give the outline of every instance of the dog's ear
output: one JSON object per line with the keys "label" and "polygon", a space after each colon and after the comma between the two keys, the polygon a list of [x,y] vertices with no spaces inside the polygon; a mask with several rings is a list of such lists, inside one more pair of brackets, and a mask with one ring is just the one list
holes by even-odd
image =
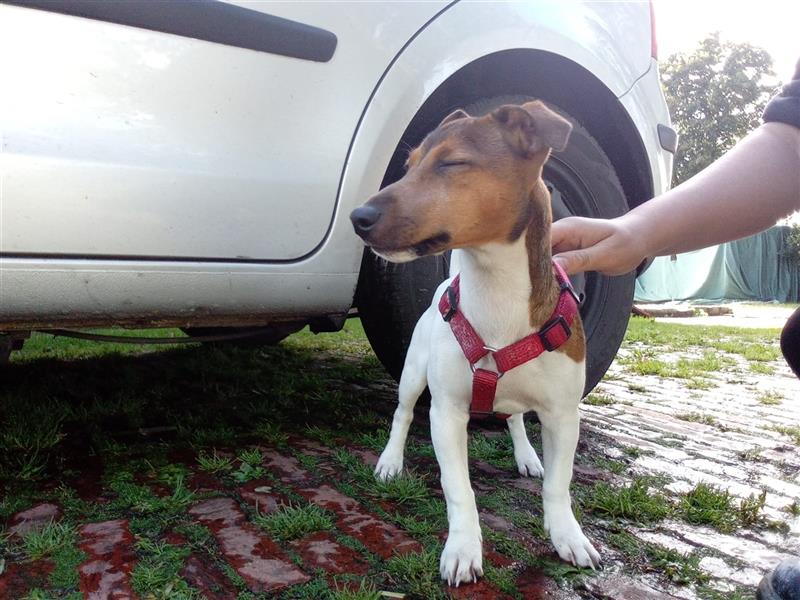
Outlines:
{"label": "dog's ear", "polygon": [[565,148],[572,129],[570,122],[545,106],[541,101],[531,101],[520,106],[512,105],[501,106],[491,113],[492,118],[504,126],[506,138],[512,146],[524,156],[529,157],[536,153],[548,148],[559,151]]}
{"label": "dog's ear", "polygon": [[470,117],[463,109],[458,109],[446,116],[439,125],[440,127],[453,121]]}

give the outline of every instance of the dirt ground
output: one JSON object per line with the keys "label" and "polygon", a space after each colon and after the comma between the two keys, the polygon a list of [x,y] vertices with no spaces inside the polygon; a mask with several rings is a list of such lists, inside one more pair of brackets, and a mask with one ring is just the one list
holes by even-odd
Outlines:
{"label": "dirt ground", "polygon": [[[762,573],[787,556],[800,554],[800,384],[779,357],[776,330],[692,327],[634,319],[619,357],[600,386],[586,399],[573,486],[574,510],[604,559],[602,572],[573,568],[557,559],[542,527],[540,480],[518,476],[504,429],[477,425],[470,431],[471,474],[484,530],[486,576],[477,584],[448,589],[438,581],[438,556],[446,530],[445,514],[423,406],[418,409],[407,456],[408,474],[391,484],[378,484],[370,474],[385,439],[397,390],[376,362],[356,322],[340,334],[314,337],[304,332],[271,349],[189,348],[175,351],[95,356],[78,344],[50,352],[45,341],[9,367],[1,390],[0,471],[2,482],[0,553],[0,598],[232,598],[333,599],[422,598],[588,598],[621,600],[683,598],[751,598]],[[536,420],[527,425],[535,447],[541,448]]]}

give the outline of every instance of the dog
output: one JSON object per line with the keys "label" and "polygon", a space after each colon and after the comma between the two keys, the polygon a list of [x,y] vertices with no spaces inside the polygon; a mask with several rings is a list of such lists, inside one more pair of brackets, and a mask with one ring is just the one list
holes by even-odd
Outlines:
{"label": "dog", "polygon": [[[472,117],[460,109],[449,115],[408,155],[406,174],[350,213],[355,231],[374,252],[388,261],[404,262],[450,250],[460,273],[442,283],[414,329],[399,385],[399,403],[393,417],[390,438],[376,466],[376,477],[387,480],[403,470],[404,449],[415,403],[427,385],[431,393],[430,425],[447,508],[449,531],[440,561],[440,575],[451,585],[475,581],[482,573],[482,537],[474,494],[468,477],[467,427],[471,411],[505,413],[518,469],[523,476],[543,476],[544,525],[560,558],[583,567],[600,567],[600,556],[583,533],[572,511],[569,489],[579,432],[579,406],[585,382],[585,339],[575,296],[564,274],[552,263],[549,232],[552,220],[550,195],[540,175],[551,150],[564,150],[573,127],[569,122],[537,100],[520,105],[503,105],[484,116]],[[533,409],[541,421],[544,467],[527,439],[522,414]]]}

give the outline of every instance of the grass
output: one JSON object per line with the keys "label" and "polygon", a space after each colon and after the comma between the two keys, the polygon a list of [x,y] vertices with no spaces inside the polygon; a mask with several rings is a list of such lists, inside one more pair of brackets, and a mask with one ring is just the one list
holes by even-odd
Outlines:
{"label": "grass", "polygon": [[594,406],[607,406],[615,404],[616,402],[612,397],[606,394],[599,394],[591,393],[582,401],[586,404]]}
{"label": "grass", "polygon": [[202,597],[198,591],[194,589],[180,576],[180,572],[190,552],[189,548],[184,548],[161,542],[155,542],[148,539],[140,539],[136,545],[139,558],[131,574],[131,587],[141,597],[151,597],[159,599],[180,600],[198,600]]}
{"label": "grass", "polygon": [[37,560],[50,555],[67,546],[74,546],[76,539],[76,533],[74,527],[68,524],[63,523],[49,522],[39,529],[35,529],[28,532],[23,539],[23,544],[25,552],[30,560]]}
{"label": "grass", "polygon": [[773,425],[767,428],[769,429],[787,436],[791,438],[796,445],[800,445],[800,427],[794,426]]}
{"label": "grass", "polygon": [[[0,393],[0,479],[0,516],[4,519],[43,500],[55,502],[62,508],[63,522],[23,542],[0,537],[0,553],[24,560],[36,555],[54,563],[52,574],[27,593],[32,598],[74,598],[78,593],[77,567],[87,556],[76,546],[76,528],[87,522],[125,517],[135,538],[138,564],[131,578],[141,598],[199,598],[180,576],[188,552],[216,563],[239,590],[239,600],[260,599],[223,559],[212,532],[185,515],[189,506],[203,496],[188,485],[193,470],[219,482],[223,493],[235,496],[240,484],[262,478],[293,503],[273,513],[256,515],[247,508],[248,518],[279,542],[293,561],[302,561],[290,542],[321,530],[360,554],[370,565],[370,577],[359,584],[349,577],[329,579],[323,571],[307,571],[312,580],[269,597],[282,600],[374,600],[379,589],[402,591],[410,598],[445,598],[437,570],[442,536],[447,527],[445,505],[438,493],[434,454],[420,427],[414,429],[406,452],[411,468],[390,482],[377,482],[369,465],[348,449],[355,446],[381,452],[387,440],[394,391],[366,342],[359,322],[350,320],[341,334],[314,336],[305,330],[277,347],[246,349],[231,347],[145,348],[126,349],[69,341],[59,350],[46,349],[48,336],[37,337],[11,364]],[[701,490],[668,498],[660,489],[666,482],[628,474],[641,468],[641,450],[610,440],[618,458],[605,458],[593,437],[584,437],[578,460],[610,473],[611,481],[596,484],[578,471],[572,490],[590,538],[602,538],[632,558],[624,567],[634,577],[650,572],[652,582],[693,585],[699,598],[715,598],[699,563],[702,553],[682,554],[626,536],[634,525],[657,526],[668,516],[716,528],[773,527],[764,515],[764,495],[718,501],[721,490]],[[777,354],[776,333],[753,330],[739,332],[633,321],[625,343],[632,360],[616,384],[635,394],[648,394],[648,387],[628,374],[635,367],[681,379],[682,387],[702,390],[717,384],[716,371],[727,371],[725,381],[753,382],[750,373],[769,371]],[[513,450],[508,436],[470,432],[470,456],[508,471],[502,485],[476,490],[478,506],[509,522],[526,535],[524,543],[505,533],[484,528],[485,543],[518,563],[509,569],[484,562],[486,580],[505,594],[518,599],[515,576],[524,567],[557,580],[565,588],[578,587],[586,572],[542,553],[538,543],[550,544],[542,522],[541,502],[513,484]],[[269,445],[295,457],[317,483],[328,482],[420,542],[424,551],[384,561],[369,552],[363,544],[337,531],[334,516],[304,500],[266,468],[256,444]],[[85,476],[96,460],[98,493],[85,501],[77,479]],[[315,440],[332,451],[318,456],[291,446],[295,435]],[[607,393],[595,392],[585,401],[598,407],[626,403]],[[746,389],[748,398],[773,407],[783,398]],[[796,441],[800,445],[800,427],[766,425]],[[655,444],[685,446],[679,435],[654,439]],[[183,547],[166,542],[174,531],[188,540]],[[788,518],[800,514],[797,501],[782,508]],[[740,460],[768,460],[753,450],[740,454]],[[712,424],[711,416],[699,412],[691,419]],[[540,440],[538,426],[526,424],[534,440]],[[684,360],[665,360],[664,355],[682,355]],[[163,432],[144,437],[140,430]],[[478,475],[484,486],[491,479]]]}
{"label": "grass", "polygon": [[315,532],[332,530],[335,525],[332,516],[326,511],[312,504],[302,506],[292,505],[284,506],[274,513],[256,515],[253,520],[257,525],[272,535],[276,539],[284,541],[298,539]]}
{"label": "grass", "polygon": [[584,500],[584,508],[594,514],[605,518],[622,519],[638,523],[648,524],[660,521],[669,514],[671,507],[666,497],[662,493],[649,491],[649,481],[638,476],[625,486],[615,487],[605,483],[597,483]]}
{"label": "grass", "polygon": [[766,392],[761,393],[756,399],[760,404],[770,406],[780,405],[785,398],[782,394],[771,390]]}
{"label": "grass", "polygon": [[413,598],[419,598],[427,600],[444,600],[445,596],[440,583],[439,566],[439,555],[442,547],[435,546],[427,549],[420,553],[411,553],[393,557],[385,565],[386,571],[390,581],[403,590]]}
{"label": "grass", "polygon": [[739,500],[738,505],[735,498],[727,491],[706,483],[698,483],[695,487],[684,495],[681,499],[678,510],[679,514],[689,523],[696,524],[708,525],[723,533],[731,533],[742,527],[749,527],[768,524],[762,514],[766,499],[766,491],[762,491],[761,495]]}
{"label": "grass", "polygon": [[685,413],[677,415],[676,414],[676,418],[689,422],[693,422],[700,423],[707,425],[713,425],[717,423],[716,418],[711,415],[704,414],[695,412]]}

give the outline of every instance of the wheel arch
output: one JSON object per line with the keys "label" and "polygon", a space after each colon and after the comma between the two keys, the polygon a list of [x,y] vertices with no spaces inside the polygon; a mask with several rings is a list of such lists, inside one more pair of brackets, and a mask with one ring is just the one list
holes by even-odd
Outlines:
{"label": "wheel arch", "polygon": [[578,120],[596,139],[613,164],[622,185],[630,209],[653,197],[654,187],[646,150],[638,130],[622,104],[604,84],[584,67],[562,56],[547,51],[532,49],[514,49],[498,51],[480,58],[464,66],[452,74],[427,98],[405,130],[393,154],[382,180],[381,188],[402,177],[407,151],[419,144],[426,134],[435,128],[444,116],[481,98],[509,95],[528,95],[556,105]]}

